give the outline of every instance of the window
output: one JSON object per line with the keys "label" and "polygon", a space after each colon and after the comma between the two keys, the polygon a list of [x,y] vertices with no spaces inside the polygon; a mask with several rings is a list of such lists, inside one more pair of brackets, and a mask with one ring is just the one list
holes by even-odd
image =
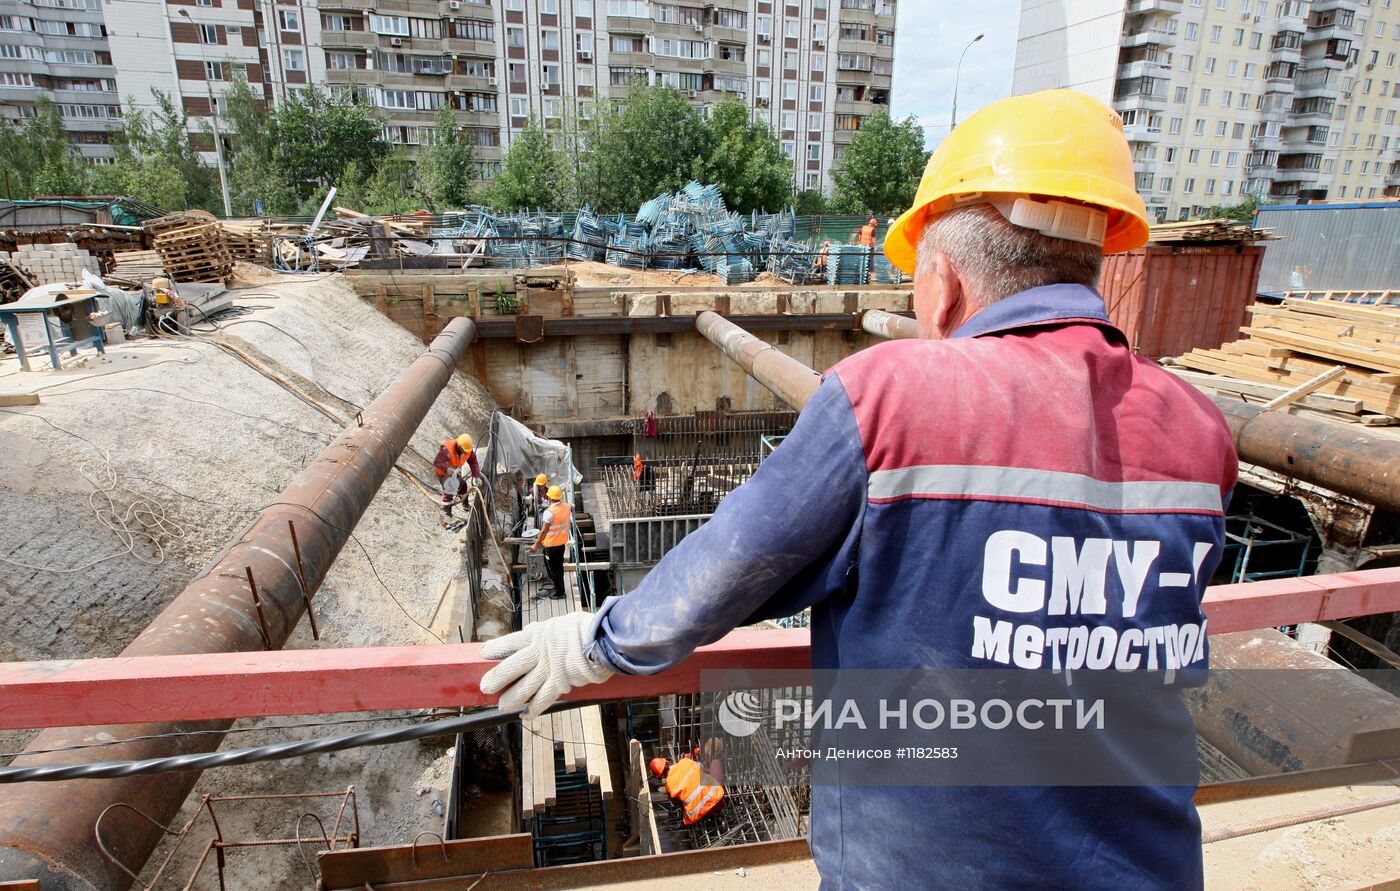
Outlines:
{"label": "window", "polygon": [[0,86],[30,87],[34,86],[32,75],[28,73],[18,72],[0,72]]}
{"label": "window", "polygon": [[1215,192],[1216,180],[1212,178],[1205,179],[1205,195],[1213,195]]}
{"label": "window", "polygon": [[771,37],[772,29],[772,18],[768,16],[758,16],[756,20],[756,32],[759,37],[767,38]]}
{"label": "window", "polygon": [[283,47],[282,52],[282,58],[284,70],[289,71],[305,71],[305,55],[303,50],[299,48],[289,47]]}
{"label": "window", "polygon": [[1199,94],[1199,104],[1204,106],[1209,104],[1211,96],[1211,90],[1207,88],[1201,88]]}
{"label": "window", "polygon": [[1210,42],[1218,44],[1220,42],[1222,34],[1222,26],[1218,25],[1214,25],[1211,27],[1210,38]]}
{"label": "window", "polygon": [[546,97],[542,99],[542,117],[546,120],[558,120],[562,115],[562,103],[560,99],[555,97]]}
{"label": "window", "polygon": [[524,63],[508,63],[507,67],[508,79],[510,83],[525,83],[526,79],[526,71]]}
{"label": "window", "polygon": [[807,160],[812,161],[819,161],[821,157],[821,145],[818,143],[812,143],[807,145]]}
{"label": "window", "polygon": [[1352,171],[1354,160],[1345,160],[1343,167],[1343,175],[1350,174]]}
{"label": "window", "polygon": [[[710,59],[710,42],[702,40],[686,40],[663,37],[652,37],[651,42],[651,51],[656,55],[678,58],[691,59]],[[614,41],[620,39],[615,36]]]}
{"label": "window", "polygon": [[594,83],[592,66],[578,66],[575,71],[575,82],[577,86],[584,87],[592,87]]}
{"label": "window", "polygon": [[1169,177],[1161,177],[1158,183],[1158,189],[1163,192],[1170,192],[1173,184],[1173,178],[1168,176]]}
{"label": "window", "polygon": [[816,172],[807,172],[805,175],[805,187],[809,190],[813,190],[820,187],[820,174]]}
{"label": "window", "polygon": [[198,35],[198,39],[201,44],[212,45],[217,45],[219,42],[218,38],[219,30],[217,25],[200,24],[196,26]]}
{"label": "window", "polygon": [[784,70],[791,71],[796,71],[798,64],[798,53],[794,51],[785,51],[782,55]]}
{"label": "window", "polygon": [[1221,101],[1221,108],[1229,108],[1233,102],[1234,96],[1233,91],[1226,90],[1222,92]]}
{"label": "window", "polygon": [[539,0],[539,11],[543,14],[558,14],[558,0]]}
{"label": "window", "polygon": [[1193,22],[1188,22],[1186,25],[1186,39],[1193,40],[1197,39],[1198,29],[1197,23]]}
{"label": "window", "polygon": [[1233,193],[1234,183],[1232,180],[1227,180],[1222,182],[1221,187],[1221,195],[1228,196]]}
{"label": "window", "polygon": [[1204,68],[1205,74],[1213,74],[1215,71],[1217,61],[1215,57],[1207,57]]}
{"label": "window", "polygon": [[799,21],[795,19],[784,19],[784,37],[795,39],[799,37]]}
{"label": "window", "polygon": [[859,131],[862,119],[859,115],[847,114],[837,114],[835,117],[835,129],[839,131]]}
{"label": "window", "polygon": [[414,18],[409,20],[411,36],[416,38],[435,39],[441,39],[441,19],[428,19]]}
{"label": "window", "polygon": [[416,91],[415,96],[415,105],[416,109],[429,111],[438,110],[444,107],[445,103],[445,96],[442,92]]}
{"label": "window", "polygon": [[1183,118],[1171,118],[1169,126],[1169,131],[1170,135],[1181,135],[1183,123]]}
{"label": "window", "polygon": [[410,90],[380,88],[379,107],[388,109],[411,110],[415,108],[414,92]]}
{"label": "window", "polygon": [[1188,164],[1195,165],[1199,163],[1200,151],[1199,149],[1190,149],[1188,152]]}
{"label": "window", "polygon": [[782,85],[782,98],[786,101],[796,101],[797,95],[797,83],[790,81],[784,81]]}
{"label": "window", "polygon": [[525,45],[525,33],[524,29],[519,27],[506,26],[506,43],[509,48],[523,48]]}
{"label": "window", "polygon": [[1220,150],[1213,150],[1210,154],[1210,160],[1209,162],[1211,166],[1219,166],[1220,164],[1222,153]]}
{"label": "window", "polygon": [[807,129],[809,133],[817,133],[823,130],[823,115],[818,112],[813,112],[808,114],[807,121]]}
{"label": "window", "polygon": [[782,151],[785,157],[790,160],[795,160],[795,143],[784,141],[781,145]]}
{"label": "window", "polygon": [[1194,120],[1193,129],[1194,135],[1201,136],[1205,134],[1205,120],[1200,118]]}
{"label": "window", "polygon": [[556,87],[560,85],[561,81],[561,66],[557,64],[552,64],[546,63],[541,66],[542,81],[545,87]]}
{"label": "window", "polygon": [[1252,32],[1251,34],[1250,45],[1251,49],[1257,50],[1261,48],[1263,36],[1261,32]]}
{"label": "window", "polygon": [[757,66],[765,68],[771,67],[771,50],[765,49],[759,49],[757,52]]}
{"label": "window", "polygon": [[559,31],[555,29],[547,28],[541,30],[540,34],[541,44],[541,49],[546,50],[557,51],[560,45],[559,36]]}
{"label": "window", "polygon": [[1246,63],[1244,67],[1244,79],[1251,80],[1256,77],[1257,67],[1256,63]]}
{"label": "window", "polygon": [[739,10],[716,8],[713,12],[711,23],[716,26],[738,30],[745,30],[747,26],[747,12]]}
{"label": "window", "polygon": [[1188,54],[1184,54],[1179,57],[1180,61],[1179,67],[1182,72],[1189,72],[1192,70],[1193,56]]}
{"label": "window", "polygon": [[1241,28],[1235,28],[1232,40],[1232,45],[1237,46],[1242,46],[1244,41],[1245,31]]}
{"label": "window", "polygon": [[1175,103],[1186,103],[1188,96],[1188,87],[1184,86],[1177,86],[1175,89]]}
{"label": "window", "polygon": [[505,8],[510,11],[523,11],[524,7],[524,3],[523,0],[505,0]]}
{"label": "window", "polygon": [[814,73],[820,73],[825,71],[825,53],[812,53],[810,57],[810,70]]}
{"label": "window", "polygon": [[1194,192],[1195,184],[1195,179],[1188,177],[1183,182],[1182,191],[1187,194]]}
{"label": "window", "polygon": [[1367,175],[1369,172],[1369,161],[1363,161],[1361,165],[1360,171],[1361,175]]}
{"label": "window", "polygon": [[214,62],[206,61],[204,64],[204,75],[208,80],[215,81],[221,81],[225,80],[225,64],[222,62]]}
{"label": "window", "polygon": [[299,32],[300,28],[299,12],[295,9],[288,9],[279,7],[277,10],[277,17],[280,30],[286,32]]}
{"label": "window", "polygon": [[371,31],[377,34],[396,36],[409,36],[409,28],[407,16],[387,16],[375,14],[370,14],[369,18]]}
{"label": "window", "polygon": [[811,84],[809,87],[809,102],[821,103],[824,99],[824,85],[820,84]]}
{"label": "window", "polygon": [[1224,137],[1228,130],[1228,121],[1222,120],[1217,122],[1216,133],[1216,137]]}
{"label": "window", "polygon": [[1236,139],[1240,139],[1244,138],[1245,132],[1245,124],[1242,122],[1237,122],[1233,125],[1232,134],[1232,138]]}
{"label": "window", "polygon": [[323,31],[327,31],[344,32],[358,30],[356,27],[357,19],[347,15],[331,15],[327,14],[321,16],[322,28]]}
{"label": "window", "polygon": [[449,34],[452,38],[473,40],[494,41],[494,23],[475,19],[452,19]]}
{"label": "window", "polygon": [[359,63],[360,55],[356,53],[348,52],[327,52],[327,68],[331,70],[354,70],[360,67]]}
{"label": "window", "polygon": [[796,113],[788,111],[781,114],[781,129],[784,131],[795,131],[796,127]]}
{"label": "window", "polygon": [[527,98],[513,97],[510,101],[511,116],[518,118],[525,118],[529,117],[529,104]]}

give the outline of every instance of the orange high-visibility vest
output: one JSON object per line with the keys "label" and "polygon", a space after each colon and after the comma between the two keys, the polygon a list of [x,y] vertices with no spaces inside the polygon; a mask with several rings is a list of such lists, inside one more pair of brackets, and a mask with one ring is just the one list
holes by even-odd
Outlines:
{"label": "orange high-visibility vest", "polygon": [[[442,446],[447,452],[447,460],[450,467],[455,470],[464,465],[472,453],[471,451],[462,451],[454,438],[443,442]],[[445,478],[447,474],[443,473],[439,468],[434,468],[440,478]]]}
{"label": "orange high-visibility vest", "polygon": [[540,533],[543,547],[549,547],[567,544],[570,535],[571,507],[562,501],[549,506],[547,513],[549,517],[544,528]]}
{"label": "orange high-visibility vest", "polygon": [[634,457],[632,477],[634,481],[640,480],[643,474],[644,466],[640,453],[635,453]]}
{"label": "orange high-visibility vest", "polygon": [[681,759],[671,766],[666,776],[665,785],[668,795],[681,806],[684,812],[683,825],[692,825],[717,808],[723,800],[725,792],[723,786],[697,762],[687,756]]}
{"label": "orange high-visibility vest", "polygon": [[875,242],[875,233],[877,226],[873,221],[864,225],[860,230],[859,241],[860,245],[865,246],[873,246]]}

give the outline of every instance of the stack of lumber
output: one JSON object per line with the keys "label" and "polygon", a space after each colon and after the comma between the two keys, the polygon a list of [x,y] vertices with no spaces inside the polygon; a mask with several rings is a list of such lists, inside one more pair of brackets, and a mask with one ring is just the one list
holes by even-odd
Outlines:
{"label": "stack of lumber", "polygon": [[1150,242],[1155,243],[1200,243],[1251,242],[1274,239],[1271,229],[1254,229],[1250,224],[1227,218],[1217,218],[1155,225],[1150,227]]}
{"label": "stack of lumber", "polygon": [[154,237],[164,233],[215,222],[217,218],[205,211],[199,210],[187,210],[168,214],[148,220],[143,224],[143,228],[149,236]]}
{"label": "stack of lumber", "polygon": [[7,260],[0,260],[0,304],[15,301],[35,285],[32,279],[19,265]]}
{"label": "stack of lumber", "polygon": [[221,226],[216,221],[165,232],[155,237],[155,248],[159,254],[166,273],[176,282],[222,281],[231,270],[232,260]]}
{"label": "stack of lumber", "polygon": [[255,263],[266,266],[271,266],[271,236],[266,223],[260,220],[231,220],[220,223],[232,259]]}
{"label": "stack of lumber", "polygon": [[[1257,304],[1248,308],[1253,321],[1241,331],[1246,337],[1213,350],[1195,350],[1177,359],[1179,367],[1210,373],[1210,377],[1183,372],[1182,377],[1218,391],[1238,393],[1250,401],[1269,402],[1286,394],[1297,406],[1326,412],[1336,418],[1374,425],[1390,425],[1400,418],[1400,309],[1357,305],[1325,300],[1286,299],[1280,306]],[[1303,395],[1290,395],[1290,390],[1314,383]]]}
{"label": "stack of lumber", "polygon": [[159,253],[154,250],[116,252],[114,265],[108,277],[112,279],[140,284],[164,275],[163,264]]}

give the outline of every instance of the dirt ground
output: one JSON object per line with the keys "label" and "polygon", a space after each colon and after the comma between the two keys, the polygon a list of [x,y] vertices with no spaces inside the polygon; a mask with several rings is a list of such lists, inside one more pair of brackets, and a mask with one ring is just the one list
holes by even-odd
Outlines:
{"label": "dirt ground", "polygon": [[[118,654],[261,507],[270,501],[336,435],[340,426],[208,341],[219,337],[255,357],[345,417],[367,404],[423,350],[422,344],[362,301],[336,276],[283,276],[245,267],[232,295],[245,314],[218,318],[219,331],[205,324],[195,337],[135,341],[55,371],[21,373],[13,358],[0,363],[0,392],[39,392],[40,406],[0,409],[0,580],[0,661]],[[423,628],[461,562],[458,538],[438,528],[436,505],[399,474],[391,474],[355,530],[360,544],[348,543],[315,598],[322,639],[314,643],[303,621],[288,648],[421,644],[434,640]],[[444,800],[452,766],[447,739],[211,771],[204,774],[179,821],[192,814],[200,795],[336,791],[355,784],[364,844],[410,841],[419,830],[442,831],[434,799]],[[440,397],[401,460],[417,476],[431,480],[431,459],[443,439],[465,431],[483,437],[493,403],[476,380],[458,373]],[[240,851],[230,858],[230,887],[254,889],[308,886],[309,876],[294,847]],[[330,824],[324,804],[220,805],[226,836],[293,838],[300,813],[315,810]],[[360,730],[368,724],[347,727],[263,730],[229,736],[226,747]],[[201,845],[194,836],[170,866],[182,883]],[[27,734],[0,734],[0,753],[18,751]],[[294,723],[298,718],[239,723],[239,729]],[[217,887],[212,868],[199,887]],[[315,823],[306,819],[301,833],[315,834]]]}
{"label": "dirt ground", "polygon": [[566,261],[563,265],[568,267],[576,277],[577,285],[582,287],[637,286],[649,286],[681,284],[687,287],[727,287],[722,279],[716,275],[696,271],[682,270],[633,270],[594,261]]}

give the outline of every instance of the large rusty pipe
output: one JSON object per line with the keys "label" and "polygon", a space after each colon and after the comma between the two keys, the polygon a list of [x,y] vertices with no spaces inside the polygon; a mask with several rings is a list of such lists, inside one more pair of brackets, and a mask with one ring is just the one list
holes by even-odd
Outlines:
{"label": "large rusty pipe", "polygon": [[821,382],[820,374],[713,312],[706,311],[696,315],[696,329],[756,380],[789,406],[799,410],[816,391]]}
{"label": "large rusty pipe", "polygon": [[[475,336],[474,322],[460,317],[451,321],[429,347],[363,412],[358,423],[347,428],[121,653],[125,656],[230,652],[281,648],[339,552]],[[0,789],[0,880],[39,879],[43,889],[126,889],[132,877],[100,853],[94,841],[94,825],[105,809],[124,802],[168,826],[200,775],[196,772],[112,780],[30,784]],[[212,733],[126,743],[98,750],[104,759],[133,760],[217,750],[230,721],[87,727],[45,731],[28,746],[31,751],[89,744],[99,741],[198,730]],[[116,808],[102,818],[102,838],[110,851],[137,874],[163,836],[162,831],[127,808]],[[93,750],[18,756],[14,765],[78,763],[93,759]],[[261,604],[261,618],[254,607],[250,576]],[[294,525],[299,562],[288,525]]]}
{"label": "large rusty pipe", "polygon": [[[1214,399],[1230,426],[1240,460],[1394,512],[1400,512],[1400,440],[1383,438],[1351,428],[1271,410],[1218,396]],[[863,316],[862,325],[868,333],[891,339],[917,338],[917,326],[914,320],[872,309]]]}

